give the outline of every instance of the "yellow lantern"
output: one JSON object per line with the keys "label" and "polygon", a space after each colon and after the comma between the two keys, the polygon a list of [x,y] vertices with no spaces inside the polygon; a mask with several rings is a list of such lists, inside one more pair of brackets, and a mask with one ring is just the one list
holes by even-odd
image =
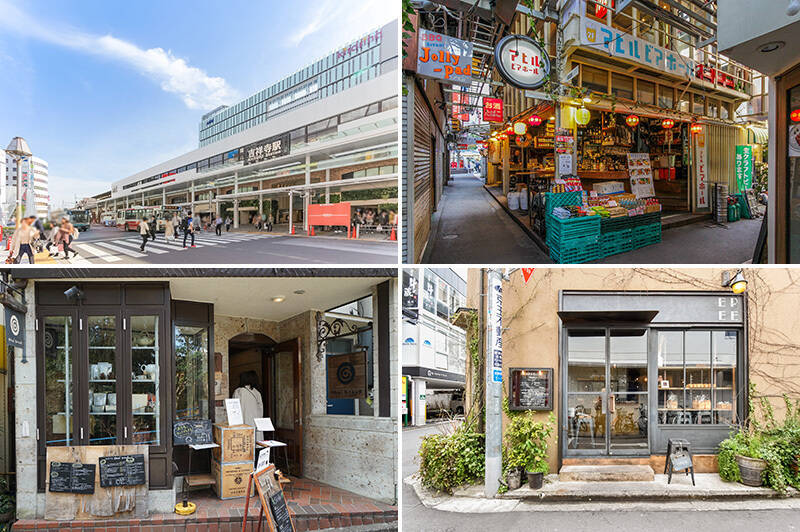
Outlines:
{"label": "yellow lantern", "polygon": [[583,106],[575,111],[575,119],[576,123],[582,126],[588,124],[591,118],[590,111]]}
{"label": "yellow lantern", "polygon": [[524,135],[527,131],[527,125],[523,122],[516,122],[513,126],[513,130],[515,134],[519,136]]}

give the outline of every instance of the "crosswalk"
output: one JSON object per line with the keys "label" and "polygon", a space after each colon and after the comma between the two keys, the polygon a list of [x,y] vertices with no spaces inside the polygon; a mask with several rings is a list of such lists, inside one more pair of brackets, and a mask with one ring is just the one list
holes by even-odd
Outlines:
{"label": "crosswalk", "polygon": [[[141,259],[154,255],[162,255],[170,253],[183,253],[188,251],[183,248],[183,234],[177,240],[165,239],[163,234],[158,234],[156,241],[148,240],[144,252],[140,252],[141,238],[137,233],[127,233],[116,239],[110,240],[81,242],[76,240],[70,246],[79,253],[69,259],[59,259],[58,263],[83,265],[103,263],[111,263],[128,262],[132,259]],[[280,236],[275,234],[239,233],[223,233],[220,237],[213,233],[200,232],[195,234],[195,247],[199,248],[229,245],[266,238]],[[191,245],[191,236],[187,241],[187,246]]]}

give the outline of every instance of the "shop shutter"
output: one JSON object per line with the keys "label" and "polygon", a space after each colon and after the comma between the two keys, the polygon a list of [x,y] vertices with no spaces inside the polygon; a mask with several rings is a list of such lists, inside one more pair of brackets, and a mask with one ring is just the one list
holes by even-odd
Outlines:
{"label": "shop shutter", "polygon": [[[401,169],[402,175],[402,188],[401,192],[402,196],[401,229],[402,239],[402,262],[407,264],[415,262],[415,257],[412,249],[408,249],[410,244],[413,248],[413,242],[409,243],[408,235],[410,225],[412,228],[411,234],[413,234],[413,225],[405,220],[411,220],[413,223],[413,215],[414,211],[410,203],[413,203],[414,194],[409,185],[408,160],[408,154],[412,145],[409,141],[409,130],[413,130],[413,122],[409,128],[409,118],[413,116],[413,110],[409,111],[409,99],[412,105],[414,100],[414,92],[407,91],[402,94],[402,156],[401,154],[402,165]],[[407,88],[409,85],[404,76],[404,84]]]}
{"label": "shop shutter", "polygon": [[709,181],[713,183],[727,184],[730,193],[739,193],[735,175],[735,146],[740,143],[740,129],[735,126],[711,124],[707,125]]}
{"label": "shop shutter", "polygon": [[432,211],[433,213],[433,191],[431,185],[432,174],[434,170],[431,165],[433,150],[431,143],[432,127],[433,120],[425,103],[425,96],[415,86],[414,109],[413,173],[414,179],[414,210],[413,214],[414,240],[413,262],[419,261],[430,233]]}

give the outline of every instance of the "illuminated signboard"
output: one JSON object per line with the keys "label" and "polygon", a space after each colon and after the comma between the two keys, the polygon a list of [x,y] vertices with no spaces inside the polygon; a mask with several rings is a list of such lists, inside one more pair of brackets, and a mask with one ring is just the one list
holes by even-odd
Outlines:
{"label": "illuminated signboard", "polygon": [[550,60],[548,55],[542,47],[532,39],[524,35],[515,34],[507,36],[500,40],[495,49],[495,63],[500,74],[504,79],[516,87],[523,89],[535,89],[541,87],[545,82],[550,72]]}

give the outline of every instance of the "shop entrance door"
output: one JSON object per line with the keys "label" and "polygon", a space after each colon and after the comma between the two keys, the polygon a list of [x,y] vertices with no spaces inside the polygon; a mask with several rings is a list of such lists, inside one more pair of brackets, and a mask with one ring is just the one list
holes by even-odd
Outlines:
{"label": "shop entrance door", "polygon": [[273,381],[273,423],[275,427],[275,439],[288,445],[288,459],[293,462],[291,470],[293,475],[302,476],[302,450],[303,440],[301,387],[300,338],[280,343],[273,347],[272,367]]}
{"label": "shop entrance door", "polygon": [[565,423],[562,427],[562,440],[564,447],[564,456],[636,456],[649,454],[648,421],[648,393],[647,370],[648,352],[647,329],[642,327],[568,329],[565,362],[566,371],[562,385],[566,392],[562,415]]}

